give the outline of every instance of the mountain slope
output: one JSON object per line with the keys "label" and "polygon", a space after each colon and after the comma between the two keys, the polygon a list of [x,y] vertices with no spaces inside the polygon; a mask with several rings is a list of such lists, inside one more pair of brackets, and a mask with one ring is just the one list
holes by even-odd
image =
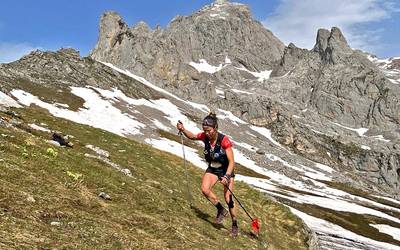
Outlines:
{"label": "mountain slope", "polygon": [[[240,219],[241,236],[235,241],[230,240],[228,235],[230,226],[228,221],[222,226],[213,225],[214,209],[202,196],[199,188],[202,172],[189,163],[190,185],[195,208],[190,209],[186,197],[183,162],[180,158],[155,150],[148,146],[101,130],[53,117],[43,109],[33,107],[21,109],[14,109],[19,118],[14,117],[13,123],[8,123],[5,118],[12,118],[11,112],[2,113],[0,145],[2,154],[1,159],[0,187],[2,195],[0,202],[1,215],[0,244],[1,248],[38,248],[121,249],[131,248],[140,249],[185,249],[190,248],[201,249],[217,247],[235,249],[256,249],[268,245],[275,249],[306,249],[307,234],[301,222],[282,206],[266,198],[242,183],[238,183],[236,193],[251,212],[259,216],[263,223],[260,239],[255,239],[249,234],[250,224],[241,210]],[[52,135],[48,132],[31,129],[28,125],[34,123],[51,130],[56,130],[72,136],[73,148],[56,147],[45,141]],[[92,145],[108,152],[108,160],[130,170],[131,176],[125,175],[101,160],[89,156],[98,155],[86,145]],[[111,196],[112,200],[104,200],[98,197],[99,192],[105,192]],[[216,188],[220,194],[223,188]]]}
{"label": "mountain slope", "polygon": [[[379,190],[369,193],[340,183],[351,179],[349,173],[337,170],[329,166],[308,160],[297,153],[290,152],[288,148],[274,139],[267,128],[249,124],[225,110],[217,109],[217,114],[220,121],[220,129],[234,140],[235,145],[234,149],[238,181],[248,183],[268,197],[273,197],[288,206],[291,211],[307,221],[307,225],[317,232],[318,241],[313,243],[321,246],[338,245],[370,249],[384,247],[395,250],[398,243],[391,233],[381,232],[381,228],[390,227],[393,231],[400,227],[398,201],[383,196]],[[182,99],[125,70],[120,69],[108,63],[106,69],[103,64],[85,58],[80,60],[82,69],[87,73],[83,76],[70,71],[67,75],[80,77],[105,75],[106,79],[99,78],[98,81],[104,83],[108,78],[117,79],[125,79],[127,84],[121,82],[118,88],[99,88],[97,82],[89,82],[92,86],[85,84],[67,87],[59,94],[59,87],[56,81],[46,81],[45,76],[37,83],[30,76],[30,66],[19,67],[17,61],[12,65],[2,65],[1,69],[7,72],[7,78],[12,84],[13,89],[0,95],[2,103],[30,107],[40,107],[53,115],[55,120],[62,118],[99,128],[123,136],[149,144],[154,147],[181,157],[182,151],[179,138],[175,135],[175,125],[177,120],[181,120],[193,131],[199,131],[198,123],[209,111],[208,107]],[[185,148],[186,159],[198,167],[203,169],[207,166],[201,158],[201,144],[189,143]],[[64,63],[70,59],[63,52],[45,52],[46,56]],[[18,72],[24,72],[33,84],[28,88],[18,80]],[[31,128],[42,130],[47,130],[39,127],[43,119],[33,118]],[[277,224],[284,228],[293,223],[280,220]],[[43,81],[48,83],[44,91],[38,91]],[[130,165],[120,163],[121,167],[117,167],[120,172],[126,173],[123,167]],[[152,98],[140,98],[146,93],[154,93]],[[37,54],[33,53],[31,60],[37,63]],[[95,141],[100,137],[96,135],[90,140],[96,145]],[[245,201],[246,206],[251,206],[252,200]],[[126,90],[130,95],[125,95],[119,88]],[[101,143],[101,147],[111,151],[107,146]],[[47,65],[44,59],[39,65]],[[35,112],[29,110],[24,116]],[[107,164],[115,167],[112,161]],[[260,212],[262,217],[267,212]],[[263,220],[270,221],[269,216]],[[353,217],[358,220],[348,220]],[[66,73],[61,69],[60,74]],[[37,96],[30,93],[36,92]]]}
{"label": "mountain slope", "polygon": [[[187,17],[177,17],[167,28],[150,31],[143,22],[131,29],[114,13],[107,13],[101,22],[102,30],[97,49],[90,58],[82,58],[72,49],[63,49],[57,52],[35,52],[14,63],[0,65],[0,103],[31,109],[38,106],[54,116],[94,127],[147,144],[180,157],[182,150],[175,126],[177,120],[182,120],[187,128],[194,132],[201,131],[200,120],[213,109],[219,118],[220,130],[231,137],[235,144],[234,150],[238,181],[247,183],[267,197],[275,199],[284,204],[314,231],[319,247],[323,249],[399,249],[400,211],[398,192],[400,179],[398,103],[399,97],[398,72],[395,59],[382,63],[357,50],[351,50],[339,28],[318,31],[316,46],[310,51],[298,48],[293,44],[284,47],[258,23],[252,19],[246,6],[220,0]],[[185,148],[187,160],[203,170],[207,166],[202,157],[202,143],[189,143]],[[114,166],[119,174],[129,174],[125,164],[119,165],[103,159],[109,166]],[[39,119],[31,128],[42,130]],[[293,223],[280,221],[282,228]],[[71,178],[77,178],[76,173],[66,173]],[[199,46],[198,41],[208,41]]]}

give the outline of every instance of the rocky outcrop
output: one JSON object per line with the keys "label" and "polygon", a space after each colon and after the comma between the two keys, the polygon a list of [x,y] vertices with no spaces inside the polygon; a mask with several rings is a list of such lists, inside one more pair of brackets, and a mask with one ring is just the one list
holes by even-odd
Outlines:
{"label": "rocky outcrop", "polygon": [[396,58],[398,59],[393,59],[390,64],[388,68],[390,69],[399,70],[400,70],[400,58]]}
{"label": "rocky outcrop", "polygon": [[314,47],[313,51],[317,52],[320,56],[322,61],[326,63],[336,64],[340,62],[343,58],[353,53],[352,49],[349,46],[347,42],[340,29],[336,27],[333,27],[330,32],[325,29],[319,29],[317,34],[316,43]]}
{"label": "rocky outcrop", "polygon": [[[400,115],[397,111],[400,107],[397,97],[400,93],[399,87],[390,83],[383,73],[360,52],[351,50],[342,34],[338,28],[332,28],[331,33],[323,29],[319,30],[315,47],[312,51],[301,50],[292,45],[286,48],[283,58],[272,74],[277,77],[286,74],[291,74],[283,81],[284,85],[293,85],[290,81],[295,81],[294,85],[303,86],[304,91],[297,88],[291,88],[292,93],[285,96],[293,100],[292,96],[296,96],[296,103],[300,102],[304,106],[313,106],[319,114],[339,123],[348,124],[354,127],[378,127],[387,130],[395,130],[400,124]],[[271,82],[276,82],[272,77]],[[319,54],[319,59],[315,56]]]}
{"label": "rocky outcrop", "polygon": [[[188,91],[193,88],[200,91],[196,86],[201,78],[196,71],[188,63],[197,62],[202,59],[213,65],[218,65],[228,58],[233,65],[246,68],[253,71],[260,71],[272,68],[276,61],[280,60],[284,49],[284,44],[269,31],[264,28],[261,23],[253,19],[247,6],[226,1],[217,1],[210,5],[189,16],[176,16],[165,29],[156,28],[151,30],[143,21],[130,29],[115,12],[108,12],[103,15],[100,22],[99,40],[95,48],[90,55],[93,59],[111,63],[140,75],[180,94],[190,98]],[[200,82],[208,81],[205,76]],[[206,94],[204,90],[199,95]],[[226,80],[222,78],[218,80]]]}
{"label": "rocky outcrop", "polygon": [[137,93],[141,93],[140,97],[156,97],[160,95],[153,90],[145,87],[134,80],[116,72],[104,65],[89,58],[81,58],[78,51],[71,49],[61,49],[56,52],[45,52],[37,50],[12,63],[0,65],[0,90],[6,93],[16,87],[23,89],[34,94],[38,94],[42,91],[49,92],[49,89],[69,90],[70,86],[90,86],[102,88],[106,88],[117,87],[132,96],[139,97]]}
{"label": "rocky outcrop", "polygon": [[[324,129],[324,125],[329,124],[329,120],[321,119],[320,124],[317,122],[307,122],[308,117],[292,119],[280,114],[278,120],[268,124],[276,137],[282,144],[291,148],[297,154],[301,155],[314,161],[323,163],[330,166],[337,166],[340,170],[354,176],[347,181],[360,188],[366,190],[378,190],[389,193],[395,190],[400,190],[400,145],[398,141],[393,143],[383,143],[372,137],[358,137],[344,131],[336,132]],[[337,181],[344,181],[342,178]]]}
{"label": "rocky outcrop", "polygon": [[[290,146],[296,151],[313,160],[337,166],[341,169],[352,172],[380,186],[388,186],[398,191],[400,187],[399,162],[395,159],[399,157],[398,145],[400,141],[400,103],[398,99],[400,92],[399,86],[389,81],[381,70],[369,61],[365,55],[359,51],[351,50],[338,27],[331,30],[319,29],[314,49],[309,51],[298,48],[292,44],[287,47],[281,61],[272,74],[278,77],[269,79],[270,88],[283,90],[278,92],[279,99],[298,106],[297,110],[291,105],[280,105],[276,107],[279,111],[282,122],[272,123],[274,133],[282,143]],[[343,128],[368,128],[367,133],[361,135]],[[369,138],[382,134],[386,141]],[[375,186],[367,181],[366,187]],[[294,113],[299,119],[293,119]],[[370,145],[372,149],[364,145]],[[361,145],[369,150],[363,149]]]}

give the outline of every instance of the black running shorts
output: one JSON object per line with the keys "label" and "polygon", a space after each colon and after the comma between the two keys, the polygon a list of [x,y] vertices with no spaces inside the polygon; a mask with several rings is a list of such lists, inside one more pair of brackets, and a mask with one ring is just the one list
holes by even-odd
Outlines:
{"label": "black running shorts", "polygon": [[[212,167],[208,167],[206,170],[206,173],[211,173],[215,175],[220,179],[226,174],[227,168],[228,167],[222,167],[216,168]],[[235,177],[234,170],[231,174],[231,178],[234,178]]]}

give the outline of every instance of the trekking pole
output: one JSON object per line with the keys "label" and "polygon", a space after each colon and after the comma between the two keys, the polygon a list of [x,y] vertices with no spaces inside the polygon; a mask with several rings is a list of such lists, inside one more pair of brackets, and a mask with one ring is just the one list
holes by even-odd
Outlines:
{"label": "trekking pole", "polygon": [[251,227],[255,235],[258,235],[260,228],[260,223],[257,217],[253,219],[244,207],[239,200],[235,195],[230,189],[228,186],[229,185],[224,185],[232,195],[239,204],[241,207],[245,212],[249,218],[250,218],[252,222]]}
{"label": "trekking pole", "polygon": [[186,160],[184,147],[183,136],[182,130],[177,133],[180,135],[181,139],[182,147],[184,162],[185,171],[187,187],[187,193],[188,199],[190,206],[191,209],[192,207],[192,202],[191,195],[189,187],[188,168],[187,170]]}

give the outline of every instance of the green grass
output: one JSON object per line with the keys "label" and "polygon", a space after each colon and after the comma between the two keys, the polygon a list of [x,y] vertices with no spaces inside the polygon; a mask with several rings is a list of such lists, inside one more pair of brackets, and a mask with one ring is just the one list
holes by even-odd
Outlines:
{"label": "green grass", "polygon": [[54,103],[56,102],[68,105],[70,110],[76,111],[80,108],[83,107],[84,101],[83,99],[77,96],[72,94],[69,87],[64,88],[56,87],[42,86],[38,84],[33,83],[25,79],[19,79],[16,84],[23,90],[30,93],[35,96],[39,96],[42,101],[49,103]]}
{"label": "green grass", "polygon": [[[26,109],[15,109],[23,118],[24,124],[33,123],[47,123],[50,129],[61,131],[65,134],[73,135],[74,148],[55,147],[44,141],[51,138],[49,133],[24,129],[0,127],[0,248],[9,249],[95,249],[267,249],[306,249],[308,237],[300,220],[285,207],[268,199],[263,195],[243,183],[236,182],[235,193],[250,212],[262,221],[262,229],[258,239],[250,236],[250,221],[241,209],[239,211],[239,226],[242,232],[236,240],[229,237],[230,221],[226,220],[223,225],[214,225],[215,208],[201,195],[200,188],[202,171],[189,163],[190,186],[195,206],[191,209],[186,199],[186,186],[182,159],[167,153],[156,150],[149,146],[97,129],[53,117],[43,110],[36,107]],[[99,160],[85,157],[85,153],[95,154],[84,146],[90,143],[111,153],[109,159],[132,172],[133,178],[128,177]],[[99,192],[105,192],[112,197],[112,201],[106,201],[98,197]],[[222,187],[217,185],[216,192],[221,198]],[[50,224],[60,222],[59,226]]]}

